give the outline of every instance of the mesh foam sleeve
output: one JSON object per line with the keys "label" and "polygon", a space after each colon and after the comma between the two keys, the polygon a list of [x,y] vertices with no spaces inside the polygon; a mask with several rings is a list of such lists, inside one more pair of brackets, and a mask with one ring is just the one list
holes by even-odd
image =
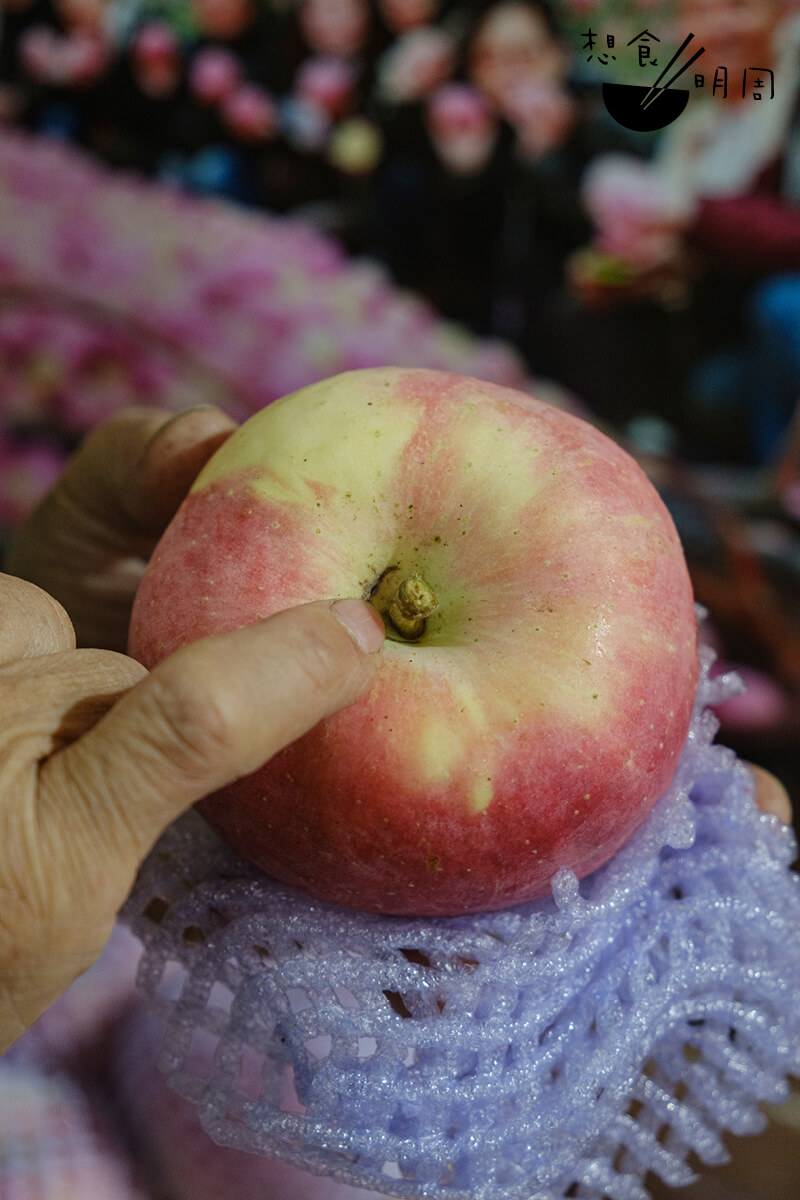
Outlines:
{"label": "mesh foam sleeve", "polygon": [[730,750],[713,743],[718,723],[708,707],[736,691],[735,677],[709,678],[710,653],[704,652],[695,712],[675,780],[642,828],[607,865],[580,883],[568,869],[554,877],[552,898],[501,912],[450,919],[391,918],[332,908],[273,882],[222,846],[194,813],[166,833],[147,860],[123,915],[145,946],[137,983],[166,1027],[160,1062],[174,1088],[196,1104],[201,1121],[214,1140],[390,1195],[438,1200],[551,1200],[566,1196],[643,1200],[648,1170],[674,1185],[690,1181],[698,1164],[724,1161],[723,1134],[756,1132],[763,1124],[759,1103],[784,1099],[789,1075],[800,1072],[800,891],[791,867],[796,848],[792,832],[755,808],[751,775]]}

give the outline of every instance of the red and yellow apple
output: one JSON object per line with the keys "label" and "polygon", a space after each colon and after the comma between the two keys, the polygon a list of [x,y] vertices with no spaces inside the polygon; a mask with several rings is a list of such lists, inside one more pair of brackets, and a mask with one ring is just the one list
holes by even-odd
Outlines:
{"label": "red and yellow apple", "polygon": [[642,822],[673,777],[690,720],[698,669],[692,590],[677,534],[661,499],[639,466],[613,441],[580,419],[510,389],[436,371],[386,368],[351,372],[303,389],[268,406],[238,429],[203,469],[152,557],[135,601],[129,650],[149,667],[189,640],[246,625],[287,607],[325,597],[369,596],[385,616],[387,639],[377,680],[366,698],[326,720],[254,773],[200,803],[201,813],[232,846],[275,877],[332,902],[384,913],[451,914],[503,907],[547,893],[554,872],[570,866],[581,878],[608,860]]}

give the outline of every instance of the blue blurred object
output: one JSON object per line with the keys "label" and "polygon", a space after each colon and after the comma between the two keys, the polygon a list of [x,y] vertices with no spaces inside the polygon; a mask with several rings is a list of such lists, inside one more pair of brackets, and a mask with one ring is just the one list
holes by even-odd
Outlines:
{"label": "blue blurred object", "polygon": [[223,144],[215,144],[202,149],[194,155],[171,153],[163,157],[155,174],[159,181],[178,184],[186,190],[203,195],[214,195],[231,199],[243,203],[253,202],[254,196],[247,178],[247,173],[241,152],[235,147]]}
{"label": "blue blurred object", "polygon": [[62,140],[68,142],[76,141],[79,135],[80,127],[80,115],[75,105],[64,101],[48,103],[43,109],[39,117],[36,128],[37,132],[45,136]]}
{"label": "blue blurred object", "polygon": [[800,275],[788,274],[770,277],[755,287],[746,305],[747,337],[742,343],[703,358],[690,374],[687,390],[690,403],[708,426],[723,429],[732,423],[743,422],[748,436],[751,461],[758,464],[770,461],[780,450],[791,419],[800,398]]}
{"label": "blue blurred object", "polygon": [[763,460],[778,451],[792,415],[800,399],[800,274],[785,274],[766,279],[756,287],[749,304],[749,315],[754,347],[750,393],[750,409],[756,446]]}

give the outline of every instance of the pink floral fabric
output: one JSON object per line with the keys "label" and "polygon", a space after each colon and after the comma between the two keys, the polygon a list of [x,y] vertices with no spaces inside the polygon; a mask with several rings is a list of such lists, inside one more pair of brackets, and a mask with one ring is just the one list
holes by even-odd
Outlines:
{"label": "pink floral fabric", "polygon": [[73,441],[126,404],[137,403],[175,411],[201,402],[215,403],[241,420],[283,394],[340,371],[378,365],[412,365],[451,370],[522,388],[529,386],[521,358],[505,344],[479,339],[441,318],[424,301],[398,289],[376,263],[350,260],[339,245],[301,221],[266,217],[223,202],[191,198],[171,188],[115,175],[63,145],[7,132],[0,134],[0,524],[15,524],[51,482]]}

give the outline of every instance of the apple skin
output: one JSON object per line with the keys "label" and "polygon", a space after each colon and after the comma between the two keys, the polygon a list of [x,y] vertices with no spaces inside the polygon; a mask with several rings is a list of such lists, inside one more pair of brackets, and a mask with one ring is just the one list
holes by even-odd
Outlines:
{"label": "apple skin", "polygon": [[697,633],[691,585],[677,533],[657,492],[631,456],[590,424],[512,389],[437,371],[390,368],[350,372],[303,389],[268,406],[238,429],[204,468],[154,552],[135,599],[129,651],[148,668],[192,639],[244,626],[288,607],[320,598],[367,595],[388,566],[424,576],[441,601],[416,643],[387,640],[378,679],[366,697],[323,722],[260,769],[200,802],[199,809],[215,830],[241,854],[282,881],[336,904],[389,914],[448,915],[506,907],[548,893],[553,874],[565,865],[583,877],[608,860],[641,823],[673,777],[689,724],[698,672]]}

